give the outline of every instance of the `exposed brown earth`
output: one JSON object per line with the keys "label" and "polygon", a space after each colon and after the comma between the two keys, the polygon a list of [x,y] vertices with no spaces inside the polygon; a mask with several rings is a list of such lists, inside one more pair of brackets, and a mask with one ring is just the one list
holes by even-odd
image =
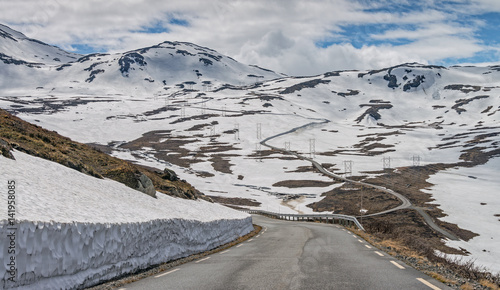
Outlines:
{"label": "exposed brown earth", "polygon": [[326,187],[336,183],[338,182],[329,182],[313,180],[286,180],[284,181],[280,181],[272,185],[272,186],[277,187],[298,188],[307,187]]}
{"label": "exposed brown earth", "polygon": [[200,197],[204,198],[204,195],[189,184],[181,180],[170,180],[164,176],[163,172],[156,171],[145,168],[120,159],[112,157],[88,145],[72,141],[71,139],[61,136],[55,132],[47,130],[24,121],[0,109],[0,135],[2,154],[8,154],[8,147],[45,159],[55,162],[89,175],[99,178],[106,177],[122,183],[134,189],[138,186],[138,176],[142,174],[146,175],[153,183],[156,190],[170,195],[186,198],[195,199]]}
{"label": "exposed brown earth", "polygon": [[216,196],[212,196],[208,195],[213,201],[222,204],[230,205],[245,206],[259,206],[262,204],[252,199],[244,198],[228,197]]}

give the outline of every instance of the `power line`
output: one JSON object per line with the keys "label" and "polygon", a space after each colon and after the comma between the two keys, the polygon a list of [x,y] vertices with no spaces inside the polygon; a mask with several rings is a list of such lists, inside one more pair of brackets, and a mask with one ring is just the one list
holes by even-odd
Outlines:
{"label": "power line", "polygon": [[257,154],[256,162],[263,162],[262,159],[262,153],[261,148],[262,150],[261,144],[262,143],[258,142],[256,144],[256,156]]}
{"label": "power line", "polygon": [[391,167],[390,162],[391,164],[391,159],[390,157],[386,157],[384,156],[382,160],[383,160],[383,168],[384,170],[392,168]]}
{"label": "power line", "polygon": [[[345,160],[343,161],[344,165],[344,171],[345,177],[346,179],[350,177],[351,177],[352,173],[352,167],[353,161],[351,160]],[[351,182],[349,181],[346,182],[346,187],[349,188],[351,187]]]}
{"label": "power line", "polygon": [[291,150],[290,147],[290,142],[286,142],[284,143],[285,147],[285,151],[290,151]]}
{"label": "power line", "polygon": [[420,171],[420,167],[421,157],[418,155],[413,155],[411,159],[413,164],[413,168],[415,172],[415,179],[419,179],[420,174],[419,169]]}
{"label": "power line", "polygon": [[186,114],[185,108],[185,104],[182,104],[181,107],[181,118],[185,118]]}
{"label": "power line", "polygon": [[234,136],[235,140],[240,140],[240,134],[239,123],[235,123],[234,130]]}
{"label": "power line", "polygon": [[206,112],[206,107],[207,109],[206,102],[203,102],[201,106],[201,113],[203,116]]}
{"label": "power line", "polygon": [[309,144],[310,158],[314,158],[316,153],[315,148],[315,139],[309,139]]}
{"label": "power line", "polygon": [[345,169],[344,171],[346,179],[347,177],[352,175],[352,167],[353,161],[351,160],[345,160],[343,161],[344,165],[344,168]]}
{"label": "power line", "polygon": [[[391,168],[391,158],[389,156],[387,157],[384,156],[382,160],[383,162],[383,168],[385,174],[385,171]],[[389,173],[384,176],[386,176],[385,181],[387,187],[389,184],[393,184],[391,182],[391,176],[390,171]]]}
{"label": "power line", "polygon": [[420,166],[421,157],[418,155],[413,155],[411,159],[412,159],[413,163],[413,165],[414,167],[419,166]]}

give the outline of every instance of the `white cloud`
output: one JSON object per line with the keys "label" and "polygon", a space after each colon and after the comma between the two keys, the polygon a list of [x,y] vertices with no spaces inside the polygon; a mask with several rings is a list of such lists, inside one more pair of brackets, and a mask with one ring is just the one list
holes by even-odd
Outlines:
{"label": "white cloud", "polygon": [[423,24],[421,28],[414,30],[409,30],[399,29],[386,31],[382,34],[377,34],[371,35],[372,38],[378,40],[384,40],[407,39],[415,40],[422,39],[432,37],[438,37],[452,35],[459,35],[464,38],[472,35],[474,30],[472,28],[468,27],[453,26],[448,24],[438,23],[427,23]]}
{"label": "white cloud", "polygon": [[[289,74],[318,74],[329,70],[374,68],[412,61],[433,62],[446,58],[469,57],[484,49],[475,38],[475,29],[483,24],[476,19],[474,23],[466,25],[456,22],[466,13],[482,13],[486,11],[500,11],[500,0],[486,0],[461,1],[462,5],[445,7],[438,1],[430,0],[420,1],[414,12],[400,12],[390,8],[405,3],[415,6],[414,2],[398,0],[361,1],[337,0],[317,0],[313,1],[285,0],[264,1],[230,0],[207,1],[201,0],[127,0],[87,1],[65,0],[19,0],[2,3],[0,22],[19,30],[31,37],[69,49],[76,44],[86,44],[97,49],[113,52],[130,50],[152,45],[168,40],[175,41],[187,41],[212,48],[246,63],[255,64]],[[159,33],[145,33],[144,30],[152,26],[165,27],[167,31]],[[173,17],[189,22],[188,26],[170,24]],[[327,48],[315,46],[320,40],[335,43]],[[391,42],[400,39],[410,40],[410,44],[398,45]],[[366,45],[357,48],[350,44],[353,39]],[[346,35],[345,27],[354,27],[350,35]],[[411,30],[399,25],[410,25],[417,28]],[[378,10],[368,12],[369,8]],[[391,25],[389,31],[385,25]]]}

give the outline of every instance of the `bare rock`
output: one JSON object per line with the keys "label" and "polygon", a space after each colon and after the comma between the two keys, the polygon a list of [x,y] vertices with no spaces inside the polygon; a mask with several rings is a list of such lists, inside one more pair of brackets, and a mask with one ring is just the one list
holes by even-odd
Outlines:
{"label": "bare rock", "polygon": [[139,173],[136,175],[138,183],[136,189],[148,195],[156,198],[156,190],[151,179],[142,173]]}

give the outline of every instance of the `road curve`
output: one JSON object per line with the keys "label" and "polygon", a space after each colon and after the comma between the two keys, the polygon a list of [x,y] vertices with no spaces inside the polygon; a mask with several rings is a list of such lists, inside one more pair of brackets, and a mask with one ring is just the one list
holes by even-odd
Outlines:
{"label": "road curve", "polygon": [[289,154],[293,155],[300,159],[311,162],[315,168],[316,168],[322,173],[335,179],[340,180],[367,187],[373,188],[392,195],[399,199],[402,203],[398,206],[384,211],[361,216],[364,217],[371,217],[388,213],[403,209],[414,209],[422,216],[429,227],[442,234],[449,239],[457,241],[459,238],[438,226],[429,215],[420,208],[414,207],[408,198],[399,193],[381,186],[374,185],[364,182],[351,180],[326,170],[323,166],[311,158],[308,158],[292,151],[289,151],[267,144],[267,141],[308,127],[322,125],[331,121],[324,119],[320,122],[311,122],[302,126],[298,127],[292,129],[267,138],[260,142],[263,145],[269,148]]}
{"label": "road curve", "polygon": [[327,170],[320,164],[311,158],[308,158],[297,153],[292,151],[289,151],[267,144],[267,140],[268,141],[287,134],[292,133],[298,130],[303,129],[308,127],[321,125],[329,122],[330,121],[325,119],[320,122],[312,122],[299,127],[294,128],[290,130],[267,138],[260,142],[263,145],[272,149],[293,155],[300,159],[311,162],[315,168],[316,168],[322,173],[335,179],[340,180],[347,182],[377,189],[392,195],[398,198],[402,203],[397,207],[380,212],[362,216],[365,217],[380,215],[388,213],[395,211],[412,207],[410,200],[398,193],[392,190],[388,189],[384,187],[374,185],[364,182],[351,180],[331,172]]}
{"label": "road curve", "polygon": [[302,222],[294,222],[271,219],[260,216],[253,216],[254,222],[264,227],[260,235],[227,250],[167,270],[154,276],[126,285],[119,289],[275,289],[440,289],[450,289],[445,285],[433,279],[380,251],[341,227],[332,225]]}

